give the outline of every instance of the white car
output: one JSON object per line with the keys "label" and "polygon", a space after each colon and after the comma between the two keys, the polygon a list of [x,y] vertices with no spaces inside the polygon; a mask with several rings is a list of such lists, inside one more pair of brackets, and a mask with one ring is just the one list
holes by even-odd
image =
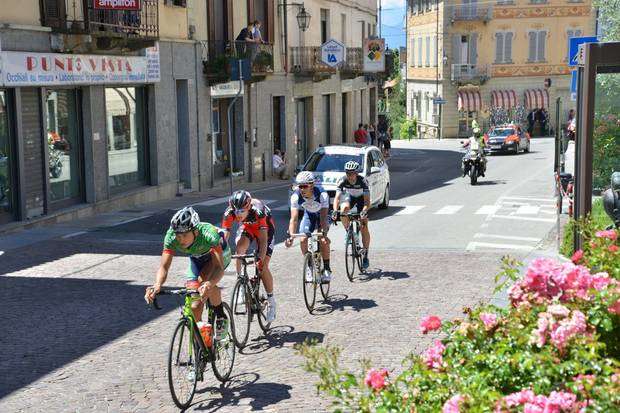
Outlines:
{"label": "white car", "polygon": [[344,167],[345,163],[351,160],[358,162],[362,167],[360,175],[367,179],[370,191],[371,206],[385,209],[389,207],[390,191],[390,178],[388,166],[378,148],[374,146],[346,145],[332,145],[318,148],[298,171],[312,171],[315,178],[315,185],[328,192],[330,199],[330,209],[332,207],[338,181],[345,176]]}

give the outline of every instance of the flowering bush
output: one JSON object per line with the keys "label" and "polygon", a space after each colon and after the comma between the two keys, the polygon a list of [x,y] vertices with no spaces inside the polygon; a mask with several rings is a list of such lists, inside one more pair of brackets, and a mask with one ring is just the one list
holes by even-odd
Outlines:
{"label": "flowering bush", "polygon": [[[598,235],[588,251],[574,258],[578,263],[562,263],[549,259],[539,259],[532,262],[522,277],[517,279],[509,290],[510,305],[505,309],[487,305],[464,310],[465,318],[450,321],[442,320],[435,316],[424,317],[420,327],[424,334],[440,329],[441,337],[420,355],[411,354],[403,363],[403,371],[399,374],[373,368],[366,361],[358,374],[342,370],[338,365],[339,348],[321,348],[306,344],[299,349],[306,358],[306,369],[319,374],[318,389],[335,396],[335,411],[390,412],[441,412],[491,411],[496,413],[527,412],[554,413],[596,411],[606,412],[620,411],[620,281],[612,276],[620,261],[607,258],[609,243],[618,241],[615,232],[605,232]],[[514,278],[518,270],[508,265],[502,273],[503,278]],[[594,268],[579,263],[598,263]]]}

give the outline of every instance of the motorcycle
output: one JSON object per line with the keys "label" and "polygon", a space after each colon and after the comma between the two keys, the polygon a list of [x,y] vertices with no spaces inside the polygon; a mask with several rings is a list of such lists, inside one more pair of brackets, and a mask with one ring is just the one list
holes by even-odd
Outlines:
{"label": "motorcycle", "polygon": [[476,185],[479,176],[483,176],[486,171],[486,161],[481,152],[482,150],[475,140],[471,140],[470,147],[466,153],[462,160],[462,169],[463,177],[469,176],[470,178],[471,185]]}

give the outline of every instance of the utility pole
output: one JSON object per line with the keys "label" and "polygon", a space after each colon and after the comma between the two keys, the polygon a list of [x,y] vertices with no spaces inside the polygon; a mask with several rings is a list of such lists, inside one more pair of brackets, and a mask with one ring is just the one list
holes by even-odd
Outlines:
{"label": "utility pole", "polygon": [[379,0],[379,38],[382,38],[382,4],[381,0]]}

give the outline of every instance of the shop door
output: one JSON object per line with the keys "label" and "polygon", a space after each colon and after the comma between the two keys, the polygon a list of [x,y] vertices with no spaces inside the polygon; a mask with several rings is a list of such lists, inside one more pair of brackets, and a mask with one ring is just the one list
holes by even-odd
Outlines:
{"label": "shop door", "polygon": [[306,105],[306,99],[298,99],[296,102],[296,107],[297,121],[296,125],[297,145],[297,160],[298,164],[304,164],[306,159],[307,143],[307,137],[308,133],[307,128]]}
{"label": "shop door", "polygon": [[9,107],[8,94],[5,90],[0,90],[0,225],[14,220],[16,204],[14,186],[15,177],[14,170],[15,166],[14,143],[9,114]]}
{"label": "shop door", "polygon": [[283,152],[287,151],[286,150],[286,136],[285,127],[286,123],[285,106],[285,101],[284,97],[273,97],[272,117],[273,139],[273,147],[274,151],[277,149]]}
{"label": "shop door", "polygon": [[178,157],[179,168],[178,166],[179,177],[179,181],[183,184],[185,189],[190,189],[192,185],[191,182],[191,160],[190,149],[189,126],[189,112],[188,89],[188,80],[176,80],[177,115]]}

